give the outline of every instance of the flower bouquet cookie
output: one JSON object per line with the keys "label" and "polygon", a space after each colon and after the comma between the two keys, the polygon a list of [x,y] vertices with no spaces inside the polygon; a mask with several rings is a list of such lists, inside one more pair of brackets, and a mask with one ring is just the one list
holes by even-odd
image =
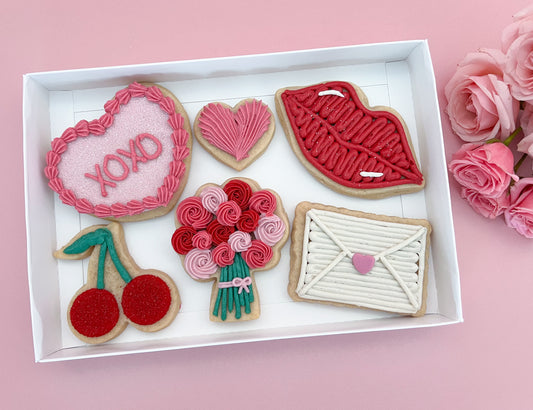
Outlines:
{"label": "flower bouquet cookie", "polygon": [[279,262],[280,252],[289,235],[289,222],[280,197],[272,190],[262,189],[255,181],[244,178],[233,178],[220,185],[207,184],[200,187],[194,196],[182,200],[176,210],[176,229],[172,237],[172,246],[181,257],[183,266],[188,275],[196,281],[214,281],[211,294],[210,317],[211,321],[224,321],[229,322],[256,319],[260,314],[259,297],[254,277],[256,271],[272,269]]}

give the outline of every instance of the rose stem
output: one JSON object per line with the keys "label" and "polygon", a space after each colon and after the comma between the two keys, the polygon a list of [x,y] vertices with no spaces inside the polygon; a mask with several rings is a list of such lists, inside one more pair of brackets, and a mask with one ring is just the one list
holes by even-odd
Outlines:
{"label": "rose stem", "polygon": [[[244,294],[245,308],[245,313],[249,314],[251,313],[250,304],[253,299],[251,301],[251,297],[253,297],[252,288],[250,284],[249,287],[250,292],[243,291],[242,294]],[[240,264],[242,271],[243,275],[241,277],[245,278],[248,277],[249,270],[248,267],[244,261],[239,254],[238,263]]]}
{"label": "rose stem", "polygon": [[[227,317],[227,295],[226,288],[224,288],[220,290],[222,294],[221,307],[221,318],[224,322],[225,321]],[[223,276],[221,279],[223,283],[227,281],[228,273],[228,269],[224,269]]]}
{"label": "rose stem", "polygon": [[[228,288],[228,312],[232,312],[233,310],[233,288]],[[228,277],[228,281],[232,281],[232,280],[234,276],[233,269],[233,265],[229,265],[228,273],[229,273]]]}
{"label": "rose stem", "polygon": [[[235,318],[240,320],[241,316],[241,310],[240,297],[239,292],[238,294],[239,288],[237,287],[233,287],[232,289],[234,297],[233,297],[235,304]],[[236,267],[234,263],[233,265],[234,273],[234,277],[240,277],[239,272],[237,266]]]}

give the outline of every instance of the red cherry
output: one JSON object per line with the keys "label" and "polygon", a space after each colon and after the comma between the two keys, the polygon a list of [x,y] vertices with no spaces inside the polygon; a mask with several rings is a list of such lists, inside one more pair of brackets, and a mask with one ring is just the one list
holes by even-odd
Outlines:
{"label": "red cherry", "polygon": [[150,274],[144,274],[136,277],[129,282],[124,289],[122,297],[122,307],[125,315],[134,323],[141,325],[150,325],[156,323],[165,316],[169,309],[171,304],[171,293],[169,288],[165,281],[158,277]]}
{"label": "red cherry", "polygon": [[120,314],[118,304],[113,294],[104,289],[91,288],[78,295],[73,302],[69,312],[71,324],[77,332],[86,337],[100,337],[110,332],[116,325],[119,319]]}

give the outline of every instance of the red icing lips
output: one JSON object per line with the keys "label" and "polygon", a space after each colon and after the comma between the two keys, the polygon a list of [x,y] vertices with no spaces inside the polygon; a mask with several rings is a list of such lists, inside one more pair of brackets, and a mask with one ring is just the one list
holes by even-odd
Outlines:
{"label": "red icing lips", "polygon": [[411,149],[406,131],[402,122],[395,114],[389,111],[372,110],[366,107],[352,85],[346,82],[328,82],[294,90],[286,89],[280,96],[298,148],[307,162],[306,167],[315,175],[309,164],[332,181],[344,187],[355,189],[386,188],[409,184],[423,186],[424,180]]}

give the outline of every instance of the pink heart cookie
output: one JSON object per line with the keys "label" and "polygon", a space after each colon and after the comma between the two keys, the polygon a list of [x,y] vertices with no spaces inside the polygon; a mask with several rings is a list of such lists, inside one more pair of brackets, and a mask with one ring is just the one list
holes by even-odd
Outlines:
{"label": "pink heart cookie", "polygon": [[92,121],[81,120],[73,127],[66,129],[61,136],[52,140],[51,149],[47,154],[45,174],[49,180],[49,185],[64,203],[72,206],[81,213],[85,213],[112,220],[128,221],[143,220],[166,214],[176,203],[186,183],[191,158],[190,153],[192,144],[190,124],[186,112],[175,96],[164,88],[154,84],[133,83],[116,93],[115,97],[104,105],[105,114]]}
{"label": "pink heart cookie", "polygon": [[247,99],[239,102],[233,108],[221,102],[207,104],[198,114],[194,124],[195,136],[200,144],[212,155],[218,160],[236,170],[240,171],[248,166],[260,156],[267,148],[274,134],[275,124],[272,113],[266,104],[254,99]]}

